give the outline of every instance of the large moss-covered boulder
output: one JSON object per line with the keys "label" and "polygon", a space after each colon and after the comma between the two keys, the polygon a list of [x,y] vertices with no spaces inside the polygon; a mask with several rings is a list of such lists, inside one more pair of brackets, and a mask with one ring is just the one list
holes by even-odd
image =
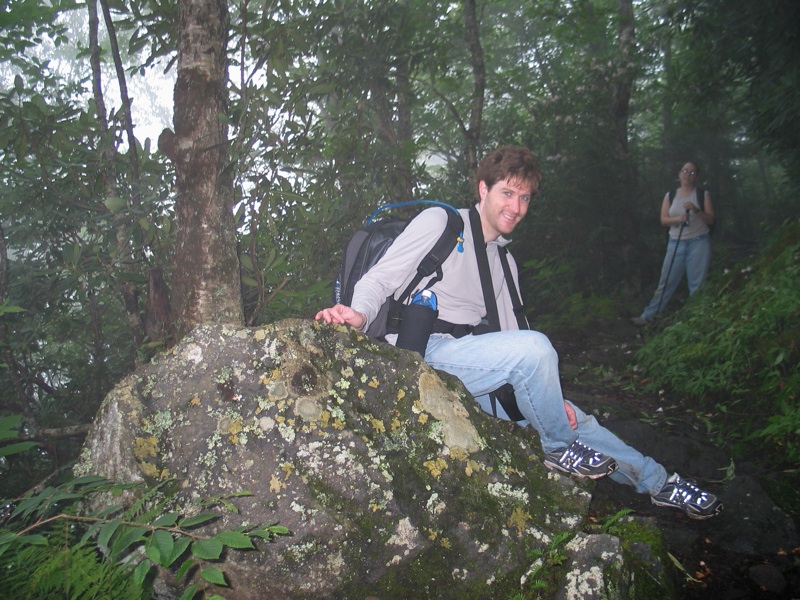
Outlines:
{"label": "large moss-covered boulder", "polygon": [[416,354],[372,341],[351,329],[299,320],[287,320],[262,328],[202,327],[189,334],[180,344],[121,382],[105,400],[86,443],[78,471],[124,481],[177,479],[179,509],[191,512],[197,499],[250,491],[252,495],[232,499],[239,512],[227,512],[215,529],[279,522],[292,533],[259,546],[258,551],[228,553],[223,568],[232,587],[224,592],[226,598],[502,598],[517,592],[531,562],[530,550],[546,548],[556,534],[579,530],[591,496],[582,485],[543,469],[538,439],[532,430],[510,426],[483,413],[457,381],[428,367]]}

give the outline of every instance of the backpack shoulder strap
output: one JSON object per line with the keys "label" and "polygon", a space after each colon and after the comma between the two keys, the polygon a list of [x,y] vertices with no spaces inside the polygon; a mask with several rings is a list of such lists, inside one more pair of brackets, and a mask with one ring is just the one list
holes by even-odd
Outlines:
{"label": "backpack shoulder strap", "polygon": [[[470,223],[486,310],[486,317],[491,331],[500,331],[500,323],[488,261],[479,213],[473,206],[470,210]],[[499,402],[510,419],[517,422],[525,419],[518,407],[512,385],[508,383],[489,393],[493,416],[497,417],[497,403]],[[516,312],[518,303],[521,311],[522,306],[513,281],[504,248],[500,255],[507,283]],[[518,313],[517,318],[519,323],[520,316]]]}
{"label": "backpack shoulder strap", "polygon": [[508,289],[511,299],[518,326],[521,330],[529,329],[530,327],[524,313],[524,308],[519,291],[514,281],[508,260],[508,250],[504,247],[499,247],[499,255]]}
{"label": "backpack shoulder strap", "polygon": [[448,220],[444,230],[433,247],[422,260],[417,268],[417,273],[398,299],[401,304],[412,295],[417,285],[425,278],[436,272],[436,277],[429,282],[429,286],[441,280],[443,276],[443,272],[441,266],[454,249],[457,243],[463,242],[463,220],[458,212],[454,209],[446,209]]}
{"label": "backpack shoulder strap", "polygon": [[470,210],[469,216],[471,229],[483,294],[486,312],[486,317],[491,331],[500,331],[500,324],[498,311],[491,276],[483,233],[481,225],[480,215],[474,205]]}

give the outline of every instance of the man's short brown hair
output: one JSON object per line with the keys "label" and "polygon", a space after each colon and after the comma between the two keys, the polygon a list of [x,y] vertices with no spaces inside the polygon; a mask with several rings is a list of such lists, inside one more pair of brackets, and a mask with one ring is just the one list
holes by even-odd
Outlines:
{"label": "man's short brown hair", "polygon": [[490,190],[496,182],[506,180],[516,183],[530,184],[532,193],[537,192],[542,176],[538,163],[536,155],[527,148],[518,146],[507,145],[498,148],[488,153],[479,163],[476,175],[476,186],[483,180]]}

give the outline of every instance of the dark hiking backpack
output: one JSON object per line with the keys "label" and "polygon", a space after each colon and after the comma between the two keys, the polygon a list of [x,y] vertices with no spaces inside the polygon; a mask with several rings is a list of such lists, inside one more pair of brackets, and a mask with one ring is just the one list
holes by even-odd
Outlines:
{"label": "dark hiking backpack", "polygon": [[437,201],[417,200],[386,205],[377,209],[365,221],[365,225],[353,234],[345,248],[339,272],[334,282],[332,298],[334,304],[351,305],[355,285],[383,256],[392,243],[414,217],[407,219],[392,217],[375,220],[382,211],[394,208],[417,205],[431,205],[445,208],[448,216],[447,225],[434,246],[417,267],[417,274],[397,300],[391,296],[387,297],[376,318],[370,324],[365,333],[371,337],[383,339],[387,332],[387,324],[389,317],[389,310],[392,305],[403,304],[411,295],[422,280],[436,273],[436,277],[428,284],[431,285],[442,278],[441,265],[458,244],[460,252],[463,252],[463,220],[459,212],[451,205]]}

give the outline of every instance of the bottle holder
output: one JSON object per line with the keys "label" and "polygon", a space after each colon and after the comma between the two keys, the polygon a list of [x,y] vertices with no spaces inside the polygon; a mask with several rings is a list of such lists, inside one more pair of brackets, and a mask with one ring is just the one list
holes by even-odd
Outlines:
{"label": "bottle holder", "polygon": [[438,316],[438,311],[424,304],[411,304],[404,307],[402,318],[396,343],[397,347],[416,351],[424,358],[427,344]]}

